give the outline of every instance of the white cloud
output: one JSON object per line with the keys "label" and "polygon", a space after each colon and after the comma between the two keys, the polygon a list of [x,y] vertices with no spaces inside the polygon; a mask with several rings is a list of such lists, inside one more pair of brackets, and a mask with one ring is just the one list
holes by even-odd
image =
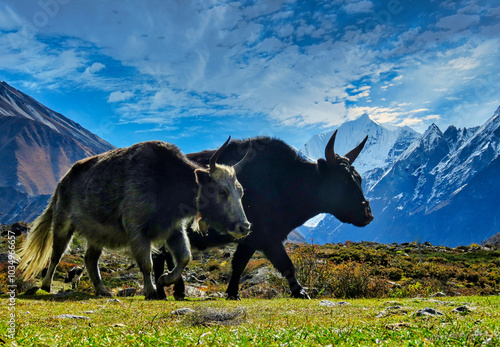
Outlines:
{"label": "white cloud", "polygon": [[472,26],[480,22],[480,16],[476,15],[454,14],[456,15],[453,15],[441,18],[436,24],[437,27],[449,30],[454,32],[463,30]]}
{"label": "white cloud", "polygon": [[371,1],[361,0],[363,1],[359,1],[348,3],[343,7],[344,11],[349,14],[362,13],[368,13],[372,11],[373,9],[373,4]]}
{"label": "white cloud", "polygon": [[105,65],[101,63],[97,62],[95,63],[94,63],[85,70],[88,73],[95,73],[100,71],[104,69],[105,69]]}
{"label": "white cloud", "polygon": [[[482,20],[478,15],[460,14],[445,17],[424,26],[425,20],[434,20],[430,14],[420,13],[419,27],[404,27],[396,14],[385,24],[365,30],[369,15],[357,16],[375,10],[372,1],[331,2],[323,11],[300,11],[300,3],[277,1],[245,7],[243,3],[212,1],[208,3],[174,2],[136,4],[125,1],[118,6],[113,2],[90,0],[83,6],[77,1],[66,2],[48,24],[27,35],[13,32],[0,35],[0,68],[32,75],[34,82],[53,86],[64,85],[67,81],[105,91],[109,103],[121,102],[116,107],[124,122],[139,121],[141,116],[148,123],[188,116],[251,115],[262,114],[279,123],[295,126],[319,124],[334,125],[361,112],[367,112],[383,123],[396,123],[413,114],[412,122],[423,121],[433,107],[439,107],[443,101],[455,101],[482,76],[498,73],[498,38],[493,33],[495,28],[481,27],[489,35],[463,35],[459,31],[473,28]],[[0,6],[0,26],[12,26],[40,10],[39,6],[22,6],[14,2],[10,8]],[[346,93],[347,84],[363,85],[365,80],[367,86]],[[40,37],[51,38],[56,44],[40,41]],[[12,14],[18,19],[1,22]],[[129,75],[123,76],[120,69],[128,69]],[[406,106],[393,106],[395,101]],[[350,20],[352,25],[343,25]]]}
{"label": "white cloud", "polygon": [[120,91],[115,91],[110,94],[107,101],[110,103],[119,102],[127,100],[133,97],[133,93],[129,91],[122,92]]}

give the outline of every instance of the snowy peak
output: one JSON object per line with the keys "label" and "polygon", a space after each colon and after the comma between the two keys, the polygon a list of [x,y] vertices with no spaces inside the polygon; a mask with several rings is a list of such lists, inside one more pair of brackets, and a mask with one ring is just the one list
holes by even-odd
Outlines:
{"label": "snowy peak", "polygon": [[[354,148],[368,135],[368,140],[363,150],[356,161],[355,165],[357,169],[361,174],[374,168],[386,166],[408,147],[409,144],[419,137],[419,134],[407,127],[396,127],[389,129],[379,124],[371,119],[368,114],[365,114],[354,120],[346,122],[339,126],[335,144],[335,152],[341,155],[344,155]],[[314,135],[304,146],[300,152],[307,157],[314,159],[323,158],[326,145],[334,131],[330,131],[325,133]]]}

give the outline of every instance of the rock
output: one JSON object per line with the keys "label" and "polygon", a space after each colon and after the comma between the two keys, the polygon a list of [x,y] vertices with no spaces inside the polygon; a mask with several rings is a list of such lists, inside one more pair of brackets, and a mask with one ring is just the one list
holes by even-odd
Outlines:
{"label": "rock", "polygon": [[63,314],[56,316],[53,318],[62,319],[90,319],[90,317],[74,315],[70,314]]}
{"label": "rock", "polygon": [[409,323],[403,322],[399,322],[401,323],[395,323],[387,324],[385,327],[386,329],[391,330],[398,330],[405,327],[411,327],[413,326]]}
{"label": "rock", "polygon": [[54,295],[54,297],[61,298],[69,297],[73,295],[74,293],[74,292],[70,290],[66,291],[62,290],[60,291]]}
{"label": "rock", "polygon": [[396,310],[401,309],[401,306],[397,305],[393,306],[391,306],[387,307],[387,310]]}
{"label": "rock", "polygon": [[458,307],[453,310],[452,311],[452,312],[457,313],[467,313],[472,311],[472,310],[469,306],[465,305]]}
{"label": "rock", "polygon": [[181,316],[183,315],[195,313],[196,311],[190,308],[181,308],[170,312],[170,314],[175,315]]}
{"label": "rock", "polygon": [[108,303],[112,303],[115,302],[119,303],[121,302],[120,300],[116,298],[111,298],[113,299],[109,299],[104,302]]}
{"label": "rock", "polygon": [[340,302],[334,302],[327,300],[323,300],[318,304],[321,306],[331,307],[335,306],[339,306],[350,305],[350,303],[342,301]]}
{"label": "rock", "polygon": [[185,288],[185,293],[186,297],[199,298],[206,298],[207,296],[206,292],[203,291],[196,287],[187,285]]}
{"label": "rock", "polygon": [[240,294],[241,298],[256,298],[256,297],[260,298],[271,299],[280,296],[280,293],[275,289],[270,287],[266,284],[260,284],[258,285],[254,285],[250,287],[240,291]]}
{"label": "rock", "polygon": [[431,297],[446,297],[447,295],[445,293],[441,292],[437,292],[437,293],[431,295]]}
{"label": "rock", "polygon": [[252,272],[252,273],[247,280],[248,285],[256,285],[260,284],[267,283],[270,277],[271,270],[267,267],[262,267]]}
{"label": "rock", "polygon": [[123,289],[118,291],[117,296],[126,297],[130,297],[135,295],[137,291],[137,288],[130,287],[130,288]]}
{"label": "rock", "polygon": [[382,310],[384,311],[378,312],[380,313],[376,315],[375,318],[381,318],[385,317],[389,315],[389,312],[385,311],[387,310]]}
{"label": "rock", "polygon": [[415,313],[416,316],[431,316],[438,315],[442,315],[444,314],[432,308],[425,308],[420,310]]}
{"label": "rock", "polygon": [[212,299],[219,298],[223,298],[227,295],[223,292],[215,292],[211,294],[210,293],[209,298],[214,298]]}

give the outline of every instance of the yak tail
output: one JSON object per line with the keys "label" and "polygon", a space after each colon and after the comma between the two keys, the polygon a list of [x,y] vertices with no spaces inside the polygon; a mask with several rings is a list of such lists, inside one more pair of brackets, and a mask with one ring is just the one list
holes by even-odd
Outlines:
{"label": "yak tail", "polygon": [[21,260],[17,268],[23,271],[23,278],[26,279],[32,278],[38,274],[46,265],[51,254],[53,238],[52,230],[52,224],[54,205],[55,196],[50,200],[49,204],[43,213],[34,221],[30,231],[25,241],[22,246],[20,253]]}

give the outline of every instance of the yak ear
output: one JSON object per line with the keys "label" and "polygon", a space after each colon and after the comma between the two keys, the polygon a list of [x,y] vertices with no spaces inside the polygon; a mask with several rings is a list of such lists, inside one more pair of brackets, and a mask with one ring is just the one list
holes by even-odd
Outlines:
{"label": "yak ear", "polygon": [[317,161],[319,172],[322,176],[325,176],[327,173],[329,164],[328,163],[325,159],[319,158]]}
{"label": "yak ear", "polygon": [[196,169],[195,171],[196,181],[198,184],[199,185],[203,185],[208,184],[211,180],[210,173],[206,170],[200,169]]}

